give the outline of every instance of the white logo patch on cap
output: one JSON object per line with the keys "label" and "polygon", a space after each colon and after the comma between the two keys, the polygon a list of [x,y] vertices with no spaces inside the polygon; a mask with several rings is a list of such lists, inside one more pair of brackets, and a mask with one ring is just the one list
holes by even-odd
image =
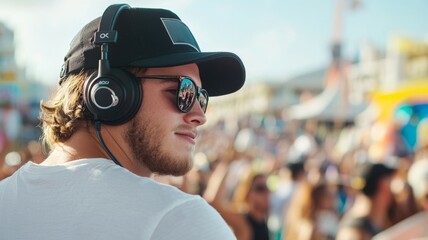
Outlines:
{"label": "white logo patch on cap", "polygon": [[181,21],[177,19],[169,18],[161,18],[161,20],[171,40],[174,45],[186,45],[190,46],[199,52],[200,52],[200,50],[198,45],[189,28]]}

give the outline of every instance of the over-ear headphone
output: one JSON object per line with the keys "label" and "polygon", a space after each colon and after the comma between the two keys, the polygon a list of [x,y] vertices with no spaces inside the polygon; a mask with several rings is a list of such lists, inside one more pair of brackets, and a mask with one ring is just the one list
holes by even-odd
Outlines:
{"label": "over-ear headphone", "polygon": [[143,94],[141,84],[136,77],[129,72],[125,70],[114,68],[110,70],[110,64],[108,58],[108,44],[117,42],[118,32],[114,30],[116,20],[120,13],[125,9],[130,9],[130,6],[126,4],[116,4],[108,7],[105,11],[101,18],[99,28],[95,35],[94,43],[101,46],[101,56],[99,62],[98,70],[91,74],[85,82],[83,92],[83,98],[88,109],[94,116],[94,120],[111,125],[118,125],[126,122],[133,118],[140,108]]}

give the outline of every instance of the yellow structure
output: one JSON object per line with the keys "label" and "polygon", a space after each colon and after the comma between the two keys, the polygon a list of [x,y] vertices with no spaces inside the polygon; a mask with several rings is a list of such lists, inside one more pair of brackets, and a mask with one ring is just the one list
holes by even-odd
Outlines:
{"label": "yellow structure", "polygon": [[[373,144],[370,145],[369,154],[374,158],[381,159],[393,153],[397,152],[397,140],[400,138],[399,133],[404,123],[400,122],[400,118],[396,116],[397,111],[399,107],[406,104],[410,105],[424,103],[428,103],[428,43],[424,42],[419,42],[406,38],[398,37],[391,40],[388,51],[392,51],[401,61],[402,74],[400,81],[396,84],[394,89],[387,90],[381,89],[373,92],[370,100],[375,109],[374,123],[372,127],[372,138]],[[426,121],[423,119],[416,119],[415,122],[417,129],[415,133],[416,147],[420,146],[422,140],[428,139],[428,133],[421,123]]]}

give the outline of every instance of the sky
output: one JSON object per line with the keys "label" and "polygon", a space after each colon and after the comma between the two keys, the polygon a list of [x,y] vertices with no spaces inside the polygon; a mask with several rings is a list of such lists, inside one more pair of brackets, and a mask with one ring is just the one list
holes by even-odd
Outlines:
{"label": "sky", "polygon": [[[386,49],[388,40],[394,36],[405,36],[420,41],[428,41],[428,0],[360,0],[356,7],[350,8],[352,0],[228,0],[131,0],[125,2],[134,7],[165,8],[174,11],[192,31],[202,51],[230,51],[240,56],[246,68],[247,82],[272,81],[281,81],[309,71],[317,70],[329,64],[330,58],[329,47],[334,36],[339,36],[343,44],[344,56],[351,59],[356,57],[360,44],[368,41],[382,50]],[[57,83],[64,56],[68,50],[69,44],[74,35],[88,22],[102,14],[108,5],[125,1],[97,0],[0,0],[0,20],[15,33],[16,59],[18,66],[24,68],[27,74],[42,82],[49,84]],[[343,5],[341,31],[334,31],[335,7],[341,1]]]}

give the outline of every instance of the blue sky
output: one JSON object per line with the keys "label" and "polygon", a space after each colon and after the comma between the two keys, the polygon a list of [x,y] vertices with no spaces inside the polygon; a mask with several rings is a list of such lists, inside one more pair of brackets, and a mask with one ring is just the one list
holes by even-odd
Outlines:
{"label": "blue sky", "polygon": [[[314,70],[328,64],[330,57],[329,48],[333,33],[333,21],[336,1],[342,1],[349,6],[351,0],[266,0],[262,1],[246,0],[134,0],[126,2],[133,7],[156,7],[171,9],[189,26],[203,51],[230,51],[239,55],[247,67],[247,82],[268,81],[280,81],[304,72]],[[15,31],[16,55],[18,64],[26,68],[27,73],[46,83],[56,84],[63,58],[68,49],[68,45],[72,38],[84,24],[101,14],[108,5],[120,2],[107,0],[90,1],[86,0],[0,0],[0,20]],[[361,42],[368,41],[385,50],[388,38],[398,34],[422,41],[428,41],[428,0],[360,0],[360,7],[354,10],[346,8],[344,12],[341,37],[344,45],[344,55],[353,59]]]}

